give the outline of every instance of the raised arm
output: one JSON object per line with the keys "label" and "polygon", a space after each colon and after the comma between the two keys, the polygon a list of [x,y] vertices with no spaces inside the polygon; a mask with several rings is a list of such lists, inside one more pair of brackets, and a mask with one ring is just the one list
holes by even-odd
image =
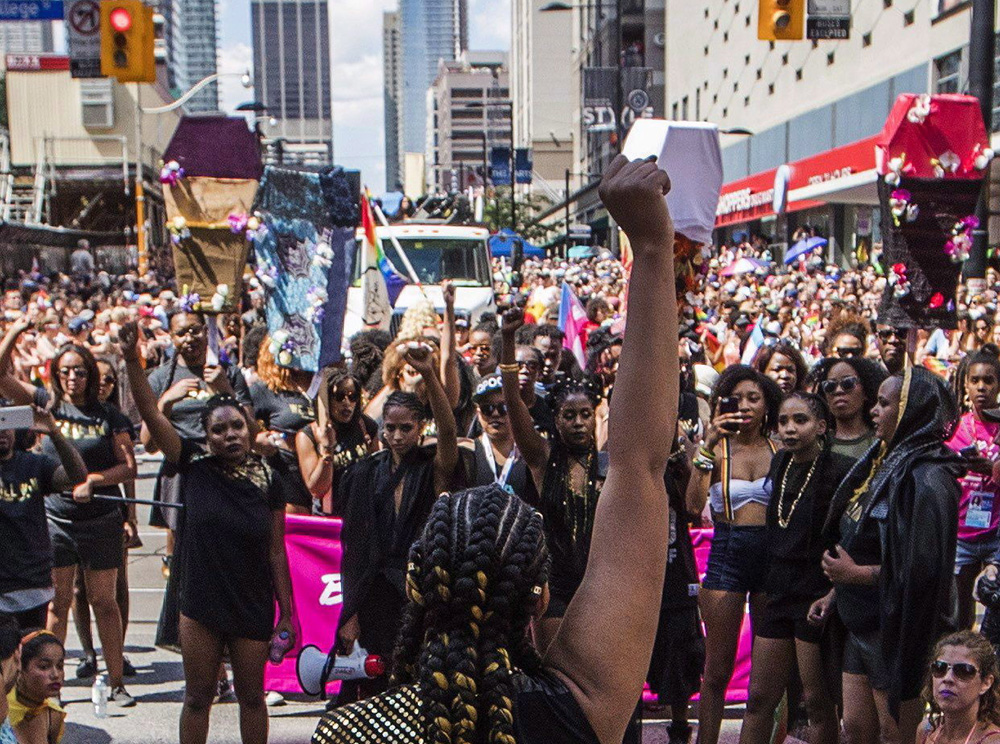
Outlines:
{"label": "raised arm", "polygon": [[457,425],[451,405],[435,370],[431,348],[427,344],[410,342],[402,356],[410,365],[420,373],[425,382],[432,414],[437,428],[437,444],[435,460],[435,485],[438,493],[449,489],[458,460],[457,437]]}
{"label": "raised arm", "polygon": [[626,333],[611,409],[608,446],[610,468],[596,511],[586,573],[544,661],[565,680],[602,742],[620,741],[642,689],[657,627],[668,545],[668,501],[664,484],[664,474],[676,425],[679,390],[678,332],[673,262],[673,226],[663,197],[669,187],[669,178],[651,161],[630,162],[619,154],[606,171],[599,191],[606,207],[629,238],[634,254]]}
{"label": "raised arm", "polygon": [[549,457],[549,446],[545,439],[537,432],[529,410],[520,395],[516,357],[516,334],[518,329],[524,325],[524,310],[515,304],[503,314],[501,334],[502,344],[500,359],[500,367],[504,399],[515,443],[521,455],[532,474],[538,489],[541,490],[541,475],[544,471]]}
{"label": "raised arm", "polygon": [[331,488],[333,472],[332,453],[336,445],[336,429],[329,423],[325,429],[326,437],[318,437],[315,445],[304,429],[297,433],[295,439],[296,454],[300,472],[309,491],[313,498],[320,499],[328,493]]}
{"label": "raised arm", "polygon": [[440,378],[450,404],[453,410],[457,407],[460,399],[461,387],[455,345],[455,286],[449,281],[444,281],[442,291],[445,304],[445,313],[440,352]]}
{"label": "raised arm", "polygon": [[12,323],[7,332],[0,341],[0,395],[7,398],[16,405],[30,405],[34,399],[36,388],[28,382],[19,380],[12,374],[13,370],[11,363],[14,350],[18,339],[30,326],[27,316],[23,316]]}
{"label": "raised arm", "polygon": [[152,441],[163,454],[167,462],[176,463],[181,459],[181,440],[165,413],[160,409],[155,395],[149,384],[141,363],[138,346],[139,334],[137,325],[133,320],[123,326],[120,332],[120,340],[130,386],[136,405]]}

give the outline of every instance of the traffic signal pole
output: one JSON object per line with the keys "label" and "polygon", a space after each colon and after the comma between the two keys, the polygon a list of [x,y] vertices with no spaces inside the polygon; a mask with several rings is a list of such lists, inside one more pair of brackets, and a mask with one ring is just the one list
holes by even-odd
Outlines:
{"label": "traffic signal pole", "polygon": [[136,150],[135,165],[136,169],[134,187],[136,219],[136,237],[138,272],[141,277],[148,272],[148,253],[146,240],[145,219],[145,200],[143,182],[142,143],[142,120],[143,112],[141,102],[141,87],[138,81],[135,85],[136,108],[135,113],[135,146]]}
{"label": "traffic signal pole", "polygon": [[[979,99],[982,115],[988,134],[993,131],[993,104],[995,41],[995,0],[973,0],[970,39],[969,93]],[[976,211],[979,225],[973,232],[973,243],[969,258],[963,266],[969,294],[982,292],[985,288],[985,275],[989,237],[989,210],[991,169],[988,165]]]}

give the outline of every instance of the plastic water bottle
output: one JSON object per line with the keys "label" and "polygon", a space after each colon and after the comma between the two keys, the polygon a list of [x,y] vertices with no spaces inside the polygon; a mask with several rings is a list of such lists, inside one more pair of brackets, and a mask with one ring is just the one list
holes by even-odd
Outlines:
{"label": "plastic water bottle", "polygon": [[292,647],[290,635],[287,631],[282,631],[273,638],[270,645],[269,658],[270,662],[275,665],[280,664]]}
{"label": "plastic water bottle", "polygon": [[107,710],[110,691],[106,678],[104,674],[98,674],[93,684],[91,692],[91,699],[94,706],[94,713],[96,718],[102,719],[108,716]]}

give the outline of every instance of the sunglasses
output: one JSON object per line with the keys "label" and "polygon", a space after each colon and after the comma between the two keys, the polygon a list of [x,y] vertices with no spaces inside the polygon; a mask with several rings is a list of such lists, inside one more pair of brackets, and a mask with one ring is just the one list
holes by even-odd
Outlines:
{"label": "sunglasses", "polygon": [[532,371],[538,371],[540,368],[539,362],[532,360],[529,361],[517,361],[516,363],[519,368],[523,368]]}
{"label": "sunglasses", "polygon": [[886,341],[892,338],[900,339],[901,340],[905,338],[904,334],[892,328],[887,329],[881,329],[876,332],[880,340]]}
{"label": "sunglasses", "polygon": [[849,357],[860,356],[862,353],[862,349],[858,347],[835,347],[834,351],[836,352],[839,357]]}
{"label": "sunglasses", "polygon": [[82,377],[87,377],[88,373],[86,367],[67,367],[65,368],[60,368],[58,371],[59,376],[67,378],[74,376],[79,378]]}
{"label": "sunglasses", "polygon": [[330,397],[338,402],[357,402],[359,399],[359,394],[356,390],[351,392],[339,392],[331,393]]}
{"label": "sunglasses", "polygon": [[100,378],[100,382],[105,385],[111,385],[117,383],[117,378],[112,375],[105,375]]}
{"label": "sunglasses", "polygon": [[506,415],[507,411],[505,403],[498,403],[494,404],[480,404],[479,406],[480,410],[484,416],[488,417],[496,415],[497,416],[501,416]]}
{"label": "sunglasses", "polygon": [[827,395],[833,394],[837,391],[838,387],[845,392],[851,392],[859,383],[858,377],[854,376],[851,376],[836,380],[829,379],[822,382],[820,386],[823,393]]}
{"label": "sunglasses", "polygon": [[930,664],[931,675],[937,679],[943,678],[947,673],[950,668],[953,672],[956,679],[963,681],[968,681],[973,679],[979,672],[978,668],[972,664],[964,662],[951,664],[942,660],[936,660]]}

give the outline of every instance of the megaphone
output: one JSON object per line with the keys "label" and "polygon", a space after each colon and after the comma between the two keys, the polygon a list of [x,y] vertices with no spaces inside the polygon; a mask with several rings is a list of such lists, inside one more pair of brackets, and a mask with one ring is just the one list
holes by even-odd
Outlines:
{"label": "megaphone", "polygon": [[325,654],[316,645],[308,645],[302,648],[298,655],[296,665],[297,678],[303,691],[311,696],[319,696],[324,694],[328,682],[337,680],[341,681],[380,677],[386,672],[386,666],[381,656],[371,655],[356,642],[351,654],[347,656],[336,656],[335,647]]}

